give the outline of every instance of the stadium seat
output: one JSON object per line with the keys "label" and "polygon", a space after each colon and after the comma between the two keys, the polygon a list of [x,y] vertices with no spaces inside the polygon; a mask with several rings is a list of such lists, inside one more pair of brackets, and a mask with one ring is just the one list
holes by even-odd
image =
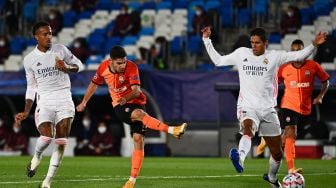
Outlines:
{"label": "stadium seat", "polygon": [[162,1],[158,3],[157,6],[157,10],[164,9],[171,9],[172,7],[172,3],[168,1]]}
{"label": "stadium seat", "polygon": [[23,9],[23,17],[25,21],[30,22],[35,22],[36,18],[36,15],[37,5],[33,3],[25,3]]}
{"label": "stadium seat", "polygon": [[155,30],[153,29],[155,28],[149,27],[142,27],[139,33],[140,37],[142,35],[153,35]]}
{"label": "stadium seat", "polygon": [[188,37],[188,42],[187,44],[188,48],[187,46],[188,52],[192,55],[197,55],[201,54],[202,50],[203,50],[202,41],[202,40],[200,36],[193,35],[193,36]]}
{"label": "stadium seat", "polygon": [[77,15],[75,11],[68,10],[70,11],[65,11],[63,14],[64,19],[63,20],[63,26],[66,27],[73,27],[74,25],[77,21]]}
{"label": "stadium seat", "polygon": [[170,40],[170,49],[171,55],[180,55],[184,54],[185,50],[184,49],[184,42],[182,37],[180,36],[176,36],[176,38],[175,36],[171,42]]}
{"label": "stadium seat", "polygon": [[112,37],[108,39],[104,46],[105,52],[105,54],[109,54],[111,48],[116,45],[120,45],[121,43],[121,39],[122,38],[118,37],[114,36],[116,37]]}
{"label": "stadium seat", "polygon": [[269,43],[278,43],[278,45],[281,41],[281,37],[282,38],[280,34],[281,33],[275,32],[271,32],[273,33],[270,33],[268,40]]}
{"label": "stadium seat", "polygon": [[147,1],[143,3],[143,8],[144,10],[149,9],[157,10],[156,9],[156,3],[153,1]]}
{"label": "stadium seat", "polygon": [[136,36],[125,36],[122,41],[121,44],[122,46],[127,45],[132,45],[136,43],[138,39],[138,37]]}
{"label": "stadium seat", "polygon": [[251,18],[251,14],[249,10],[247,9],[241,9],[238,11],[237,26],[242,27],[246,27],[250,26],[252,21]]}
{"label": "stadium seat", "polygon": [[17,36],[19,37],[13,37],[15,38],[11,39],[10,44],[10,48],[11,54],[21,54],[24,49],[25,47],[26,49],[26,39],[23,37]]}

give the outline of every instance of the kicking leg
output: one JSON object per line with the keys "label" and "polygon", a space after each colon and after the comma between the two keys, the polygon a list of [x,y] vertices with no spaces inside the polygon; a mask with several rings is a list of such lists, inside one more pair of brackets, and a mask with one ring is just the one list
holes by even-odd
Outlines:
{"label": "kicking leg", "polygon": [[131,119],[134,121],[140,121],[147,127],[151,129],[166,132],[172,134],[174,137],[179,138],[185,133],[187,126],[186,122],[181,125],[177,126],[169,126],[161,121],[147,114],[147,113],[140,109],[136,109],[132,112],[131,117]]}

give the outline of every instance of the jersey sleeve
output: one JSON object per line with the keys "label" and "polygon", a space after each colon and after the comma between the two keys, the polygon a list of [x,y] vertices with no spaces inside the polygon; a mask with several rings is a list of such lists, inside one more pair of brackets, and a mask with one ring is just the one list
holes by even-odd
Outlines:
{"label": "jersey sleeve", "polygon": [[236,57],[237,50],[229,54],[223,56],[221,55],[215,50],[211,41],[211,39],[207,38],[203,38],[203,41],[206,49],[208,53],[210,58],[215,65],[218,66],[235,65]]}
{"label": "jersey sleeve", "polygon": [[140,79],[139,72],[137,66],[134,64],[129,64],[131,65],[128,73],[129,75],[129,81],[130,85],[139,85],[141,84]]}
{"label": "jersey sleeve", "polygon": [[102,74],[104,71],[106,67],[106,65],[104,62],[100,64],[96,72],[91,81],[95,84],[98,85],[103,85],[104,83],[104,76],[103,78]]}
{"label": "jersey sleeve", "polygon": [[84,71],[84,67],[81,61],[74,55],[72,53],[68,48],[63,45],[62,46],[62,50],[64,54],[62,55],[64,55],[64,59],[63,59],[66,64],[71,65],[77,65],[79,68],[78,72],[82,71],[83,69]]}
{"label": "jersey sleeve", "polygon": [[297,51],[288,51],[290,52],[282,51],[280,53],[280,64],[283,64],[294,61],[299,62],[297,61],[302,61],[310,56],[313,52],[315,48],[311,43],[310,45],[301,50]]}
{"label": "jersey sleeve", "polygon": [[321,82],[323,82],[329,79],[329,74],[323,69],[321,65],[316,62],[315,63],[317,76]]}
{"label": "jersey sleeve", "polygon": [[35,96],[37,91],[37,82],[35,78],[33,70],[30,67],[27,62],[27,59],[24,59],[24,67],[26,75],[27,87],[25,97],[27,99],[29,99],[33,101],[35,100]]}

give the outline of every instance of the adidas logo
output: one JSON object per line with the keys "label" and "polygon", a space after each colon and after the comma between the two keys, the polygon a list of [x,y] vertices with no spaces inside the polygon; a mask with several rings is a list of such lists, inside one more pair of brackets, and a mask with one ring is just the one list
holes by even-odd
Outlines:
{"label": "adidas logo", "polygon": [[246,57],[243,61],[243,62],[247,62],[248,61]]}
{"label": "adidas logo", "polygon": [[37,64],[37,66],[41,66],[42,65],[39,61]]}

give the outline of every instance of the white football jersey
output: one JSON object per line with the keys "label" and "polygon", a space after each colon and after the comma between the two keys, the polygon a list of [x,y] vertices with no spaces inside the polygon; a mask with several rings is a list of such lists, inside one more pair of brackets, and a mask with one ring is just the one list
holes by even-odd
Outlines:
{"label": "white football jersey", "polygon": [[71,100],[70,79],[68,73],[65,73],[56,69],[55,65],[56,61],[56,58],[64,61],[67,65],[71,65],[75,64],[79,66],[79,71],[83,70],[83,65],[80,60],[71,53],[68,48],[63,45],[56,44],[52,44],[51,48],[46,52],[42,52],[36,48],[25,57],[23,62],[27,80],[27,84],[26,99],[30,99],[34,101],[35,97],[35,93],[37,93],[37,101],[46,101],[50,102],[65,101]]}
{"label": "white football jersey", "polygon": [[300,51],[286,52],[287,51],[266,50],[263,55],[257,56],[253,54],[252,49],[243,47],[237,49],[233,52],[227,55],[222,56],[215,50],[210,39],[204,37],[203,39],[206,49],[211,59],[216,66],[236,65],[238,69],[240,89],[237,107],[247,107],[255,109],[261,109],[273,107],[277,105],[278,84],[277,75],[279,66],[290,61],[300,61],[308,57],[313,52],[314,48],[312,44]]}

